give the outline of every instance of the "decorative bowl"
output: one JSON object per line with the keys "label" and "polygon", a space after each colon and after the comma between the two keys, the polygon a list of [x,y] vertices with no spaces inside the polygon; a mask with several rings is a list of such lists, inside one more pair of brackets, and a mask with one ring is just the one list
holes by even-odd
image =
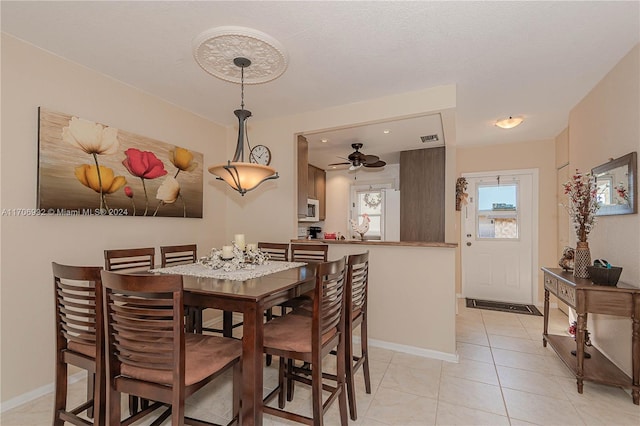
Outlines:
{"label": "decorative bowl", "polygon": [[587,266],[590,278],[594,284],[600,285],[613,286],[617,284],[623,268],[621,267],[615,267],[607,268],[595,266]]}

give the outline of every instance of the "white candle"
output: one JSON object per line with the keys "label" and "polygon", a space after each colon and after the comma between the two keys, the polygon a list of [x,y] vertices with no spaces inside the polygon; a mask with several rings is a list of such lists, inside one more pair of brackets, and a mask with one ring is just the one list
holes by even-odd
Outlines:
{"label": "white candle", "polygon": [[257,249],[257,244],[253,243],[248,243],[247,246],[247,251],[250,252],[255,252]]}
{"label": "white candle", "polygon": [[223,246],[222,249],[222,258],[227,259],[233,258],[234,257],[233,250],[233,246]]}
{"label": "white candle", "polygon": [[241,251],[244,251],[245,249],[245,235],[243,234],[235,234],[234,237],[234,241],[235,243]]}

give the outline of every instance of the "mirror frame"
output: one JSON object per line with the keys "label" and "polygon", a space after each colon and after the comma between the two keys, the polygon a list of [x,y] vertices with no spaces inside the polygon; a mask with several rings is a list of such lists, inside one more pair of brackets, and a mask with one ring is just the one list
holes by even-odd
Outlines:
{"label": "mirror frame", "polygon": [[635,151],[601,165],[594,167],[591,171],[592,175],[596,177],[596,182],[598,175],[603,174],[620,167],[627,167],[627,173],[628,179],[627,186],[630,199],[628,205],[610,205],[605,208],[601,208],[597,211],[596,216],[618,215],[629,214],[636,214],[638,201],[637,198],[637,154]]}

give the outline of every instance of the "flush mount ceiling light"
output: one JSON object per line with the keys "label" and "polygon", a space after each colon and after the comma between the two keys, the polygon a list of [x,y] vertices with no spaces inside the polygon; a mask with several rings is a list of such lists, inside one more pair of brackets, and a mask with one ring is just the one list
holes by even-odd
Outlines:
{"label": "flush mount ceiling light", "polygon": [[270,81],[280,76],[286,69],[288,60],[283,48],[276,40],[261,32],[249,28],[237,27],[218,27],[204,32],[195,39],[193,44],[195,60],[208,73],[223,80],[241,84],[241,108],[234,111],[239,121],[238,135],[236,149],[233,159],[227,162],[209,167],[209,172],[225,182],[243,196],[264,182],[279,177],[275,169],[267,165],[244,162],[244,149],[245,139],[250,152],[251,148],[248,138],[246,120],[253,114],[244,108],[244,84],[256,84]]}
{"label": "flush mount ceiling light", "polygon": [[515,127],[521,124],[524,120],[522,117],[515,117],[509,116],[511,117],[507,118],[496,121],[495,126],[505,129],[510,129]]}

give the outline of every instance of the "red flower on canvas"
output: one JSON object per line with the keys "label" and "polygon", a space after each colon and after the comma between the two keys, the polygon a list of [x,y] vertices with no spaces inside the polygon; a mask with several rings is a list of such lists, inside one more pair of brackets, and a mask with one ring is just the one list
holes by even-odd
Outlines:
{"label": "red flower on canvas", "polygon": [[146,151],[141,151],[135,148],[130,148],[125,151],[126,158],[122,163],[125,167],[132,175],[145,179],[154,179],[166,175],[167,173],[161,160],[158,159],[152,152]]}

